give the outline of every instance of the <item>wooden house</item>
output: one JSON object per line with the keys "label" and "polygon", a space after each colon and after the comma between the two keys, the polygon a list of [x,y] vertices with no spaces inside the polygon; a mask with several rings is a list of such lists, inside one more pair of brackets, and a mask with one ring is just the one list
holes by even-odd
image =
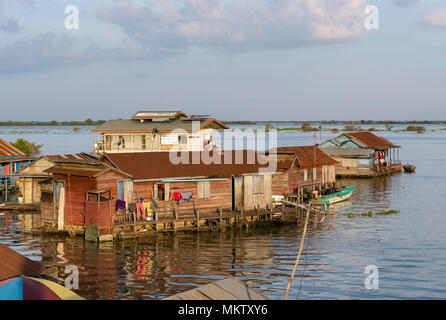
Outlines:
{"label": "wooden house", "polygon": [[[85,212],[87,197],[87,193],[91,191],[95,193],[99,194],[98,190],[110,191],[110,196],[117,200],[119,196],[119,186],[126,181],[131,181],[132,177],[128,174],[98,161],[66,159],[57,159],[53,161],[55,165],[43,171],[50,174],[52,177],[40,183],[42,192],[41,201],[41,214],[43,223],[52,230],[65,231],[72,233],[84,234]],[[116,210],[112,210],[113,215]]]}
{"label": "wooden house", "polygon": [[[199,210],[202,214],[221,211],[245,211],[271,207],[271,172],[262,172],[261,168],[266,168],[268,164],[264,164],[256,152],[246,151],[235,151],[213,152],[209,153],[215,162],[210,164],[203,156],[204,152],[182,152],[184,163],[175,163],[170,156],[174,153],[163,152],[129,153],[119,153],[105,154],[103,161],[112,166],[133,176],[133,201],[136,202],[142,198],[144,203],[151,202],[159,209],[193,212]],[[178,201],[179,194],[183,199],[185,195],[192,195],[191,201]],[[254,156],[253,161],[248,160],[249,152]],[[237,152],[243,161],[237,162]]]}
{"label": "wooden house", "polygon": [[39,203],[41,199],[41,183],[51,177],[51,174],[44,171],[55,165],[55,160],[61,159],[84,160],[96,160],[99,158],[93,154],[83,153],[78,154],[56,155],[48,155],[40,157],[25,167],[14,175],[18,180],[18,186],[23,199],[23,203],[27,204],[32,203]]}
{"label": "wooden house", "polygon": [[336,175],[335,166],[338,162],[326,154],[315,146],[293,146],[289,147],[281,147],[277,148],[277,170],[272,179],[272,191],[274,196],[293,196],[297,195],[301,198],[305,191],[321,190],[327,187],[333,186],[336,180]]}
{"label": "wooden house", "polygon": [[110,120],[92,130],[93,133],[100,133],[100,138],[94,143],[94,152],[99,154],[147,152],[180,151],[201,151],[205,148],[212,148],[215,146],[214,135],[216,130],[219,131],[229,128],[219,121],[206,115],[189,116],[181,111],[138,111],[131,119],[117,120]]}
{"label": "wooden house", "polygon": [[402,164],[399,158],[399,152],[400,146],[394,144],[385,138],[377,136],[370,132],[350,132],[344,133],[337,137],[326,141],[321,144],[319,148],[338,161],[336,168],[336,174],[339,176],[351,176],[368,177],[385,174],[389,174],[402,171]]}
{"label": "wooden house", "polygon": [[0,186],[1,200],[2,202],[15,201],[19,187],[18,189],[18,180],[13,176],[18,172],[34,160],[34,158],[27,156],[22,152],[14,147],[3,139],[0,139]]}

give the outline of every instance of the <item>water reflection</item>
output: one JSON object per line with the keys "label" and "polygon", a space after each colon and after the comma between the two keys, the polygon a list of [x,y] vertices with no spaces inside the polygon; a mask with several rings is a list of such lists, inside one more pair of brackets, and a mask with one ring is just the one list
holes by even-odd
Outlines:
{"label": "water reflection", "polygon": [[[446,224],[443,200],[446,196],[445,178],[446,174],[446,134],[437,132],[414,136],[404,133],[383,133],[382,135],[403,146],[401,159],[410,159],[417,167],[417,173],[370,179],[344,179],[341,183],[356,185],[356,191],[348,201],[333,206],[329,216],[313,215],[309,225],[307,242],[290,295],[291,299],[296,298],[300,289],[299,299],[369,299],[446,298],[446,253],[444,249]],[[113,246],[89,244],[80,239],[48,238],[19,233],[19,222],[3,215],[0,219],[0,241],[35,260],[40,260],[46,265],[64,267],[69,264],[77,265],[80,271],[79,294],[90,299],[158,299],[190,289],[229,275],[240,278],[272,299],[282,299],[295,261],[301,235],[302,223],[279,227],[251,228],[247,230],[234,230],[224,233],[194,233],[164,234],[142,241],[124,241]],[[364,267],[374,264],[380,269],[380,289],[372,292],[364,288]],[[286,133],[283,144],[305,145],[312,142],[311,135]],[[394,215],[348,217],[348,213],[376,212],[395,208],[401,212]]]}

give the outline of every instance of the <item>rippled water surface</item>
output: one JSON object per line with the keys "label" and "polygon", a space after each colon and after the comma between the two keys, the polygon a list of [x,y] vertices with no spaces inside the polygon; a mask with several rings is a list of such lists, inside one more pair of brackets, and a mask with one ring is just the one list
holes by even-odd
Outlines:
{"label": "rippled water surface", "polygon": [[[310,299],[409,299],[446,298],[446,215],[444,201],[446,194],[446,131],[435,130],[421,135],[403,132],[397,133],[378,132],[393,142],[402,146],[401,159],[417,165],[417,173],[372,179],[350,179],[341,182],[356,185],[357,189],[349,201],[333,206],[329,217],[313,216],[309,226],[307,242],[289,298]],[[32,259],[41,261],[47,266],[75,264],[80,268],[80,288],[77,292],[89,299],[158,299],[181,292],[229,275],[236,276],[272,299],[282,299],[297,255],[302,228],[302,224],[229,231],[225,233],[194,233],[164,234],[147,240],[122,242],[116,245],[91,245],[79,239],[45,238],[19,233],[18,224],[0,215],[0,241]],[[51,135],[46,145],[45,153],[60,153],[55,146],[66,144],[63,152],[76,152],[89,149],[96,136],[87,133],[75,134]],[[280,132],[279,145],[307,145],[313,142],[312,134],[293,132]],[[364,286],[364,270],[369,264],[379,267],[379,290],[367,291]],[[347,213],[385,210],[383,209],[399,209],[399,214],[349,218]],[[65,142],[70,139],[77,140],[81,135],[85,149],[74,143],[71,151]],[[34,134],[34,142],[45,143],[45,134]],[[336,135],[324,133],[324,139]]]}

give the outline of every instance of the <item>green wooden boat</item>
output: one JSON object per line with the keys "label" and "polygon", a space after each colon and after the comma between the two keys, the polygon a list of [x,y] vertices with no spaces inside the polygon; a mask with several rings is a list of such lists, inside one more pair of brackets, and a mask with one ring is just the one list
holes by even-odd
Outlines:
{"label": "green wooden boat", "polygon": [[355,189],[355,186],[346,186],[343,190],[335,193],[321,196],[319,198],[311,200],[312,205],[328,205],[344,201],[351,197]]}

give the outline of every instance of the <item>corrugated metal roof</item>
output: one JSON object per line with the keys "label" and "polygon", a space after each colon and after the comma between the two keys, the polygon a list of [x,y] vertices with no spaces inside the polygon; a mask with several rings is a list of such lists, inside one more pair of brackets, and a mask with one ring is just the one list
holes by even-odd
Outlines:
{"label": "corrugated metal roof", "polygon": [[133,115],[132,119],[157,119],[161,118],[161,119],[165,118],[170,119],[175,118],[179,116],[188,117],[188,115],[181,111],[139,111]]}
{"label": "corrugated metal roof", "polygon": [[23,275],[28,276],[35,276],[45,272],[46,268],[38,262],[31,260],[6,246],[7,245],[0,244],[0,281],[19,276]]}
{"label": "corrugated metal roof", "polygon": [[241,281],[234,277],[230,276],[230,277],[210,283],[210,284],[199,287],[164,299],[165,300],[243,300],[269,300],[267,297],[256,291],[250,288]]}
{"label": "corrugated metal roof", "polygon": [[19,150],[14,147],[10,144],[4,140],[0,138],[0,156],[8,156],[21,155],[25,156],[25,154]]}
{"label": "corrugated metal roof", "polygon": [[18,156],[16,157],[6,156],[4,157],[0,157],[0,163],[9,162],[26,161],[31,160],[35,160],[35,158],[26,156]]}
{"label": "corrugated metal roof", "polygon": [[345,133],[345,135],[353,139],[357,140],[363,145],[367,148],[378,149],[397,148],[401,147],[393,144],[393,143],[386,139],[382,137],[376,135],[371,132],[364,131],[366,132],[351,132]]}
{"label": "corrugated metal roof", "polygon": [[46,155],[45,157],[49,159],[50,160],[69,159],[76,160],[74,159],[81,160],[98,160],[99,158],[99,156],[87,154],[88,153],[77,153],[79,154],[75,154],[55,155]]}
{"label": "corrugated metal roof", "polygon": [[289,170],[293,163],[296,162],[299,164],[296,154],[294,151],[276,151],[276,153],[269,153],[267,154],[270,160],[271,159],[276,159],[277,163],[277,169],[280,170]]}
{"label": "corrugated metal roof", "polygon": [[280,147],[276,149],[279,151],[293,151],[296,155],[301,167],[312,167],[322,165],[333,165],[338,163],[338,162],[322,151],[314,146],[292,146],[288,147]]}
{"label": "corrugated metal roof", "polygon": [[[175,130],[183,130],[189,132],[193,130],[193,122],[185,119],[177,118],[173,120],[158,121],[150,122],[141,122],[133,120],[112,120],[108,121],[92,130],[93,133],[103,133],[108,132],[123,133],[127,132],[136,133],[149,133],[158,130],[158,131],[167,132]],[[201,119],[196,121],[200,123],[200,128],[204,128],[210,123],[214,122],[218,124],[223,128],[229,128],[217,120],[213,119]]]}
{"label": "corrugated metal roof", "polygon": [[328,155],[331,156],[368,156],[374,151],[373,149],[357,148],[351,148],[331,147],[320,147],[320,149]]}
{"label": "corrugated metal roof", "polygon": [[79,160],[63,159],[59,159],[54,161],[56,165],[43,171],[52,174],[58,174],[78,176],[89,177],[94,177],[111,170],[115,171],[126,176],[130,177],[132,176],[115,168],[109,166],[102,162],[97,161]]}
{"label": "corrugated metal roof", "polygon": [[[121,170],[130,174],[137,180],[175,178],[213,176],[223,176],[238,175],[248,173],[258,173],[261,168],[266,168],[269,166],[262,163],[262,156],[253,151],[254,160],[253,163],[249,163],[251,158],[248,158],[248,151],[238,151],[243,157],[241,165],[236,163],[236,157],[237,151],[210,152],[209,157],[219,159],[221,164],[212,163],[208,164],[202,159],[206,157],[206,153],[203,157],[203,152],[154,152],[132,153],[122,153],[106,154],[104,160],[109,161],[113,165]],[[175,164],[171,161],[170,154],[179,156],[183,155],[188,159],[189,163],[183,163]],[[193,159],[198,159],[197,164],[193,163]],[[225,155],[229,161],[225,162]]]}

